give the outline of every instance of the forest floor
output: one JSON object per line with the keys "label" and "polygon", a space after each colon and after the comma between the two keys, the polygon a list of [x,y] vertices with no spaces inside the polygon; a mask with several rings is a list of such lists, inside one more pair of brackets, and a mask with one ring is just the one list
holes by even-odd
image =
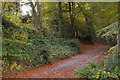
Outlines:
{"label": "forest floor", "polygon": [[105,56],[104,52],[108,50],[109,46],[107,45],[82,45],[81,48],[82,48],[82,52],[79,54],[66,59],[57,61],[47,65],[34,70],[30,71],[23,72],[15,76],[9,77],[12,78],[78,78],[80,77],[73,74],[82,67],[84,67],[87,63],[99,60],[103,60],[101,59]]}

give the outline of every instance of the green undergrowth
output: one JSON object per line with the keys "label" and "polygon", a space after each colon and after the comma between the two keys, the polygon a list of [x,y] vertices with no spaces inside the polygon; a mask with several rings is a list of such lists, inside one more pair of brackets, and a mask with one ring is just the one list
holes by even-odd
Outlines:
{"label": "green undergrowth", "polygon": [[117,80],[119,80],[120,76],[120,69],[119,62],[118,53],[116,51],[116,47],[112,47],[109,51],[109,52],[112,51],[111,53],[113,54],[110,54],[106,55],[103,63],[99,63],[93,62],[88,64],[83,68],[82,68],[75,73],[77,75],[81,76],[82,78],[86,78],[94,80],[114,80],[112,79]]}
{"label": "green undergrowth", "polygon": [[19,15],[18,16],[16,22],[14,17],[9,19],[10,16],[6,15],[7,16],[3,16],[2,27],[2,37],[0,41],[2,41],[2,57],[3,61],[2,63],[3,73],[3,77],[4,75],[8,75],[10,76],[17,73],[18,72],[22,71],[28,67],[39,67],[53,62],[59,60],[64,59],[69,57],[80,53],[80,44],[79,40],[74,38],[70,39],[71,38],[64,38],[56,35],[59,33],[53,30],[47,30],[45,29],[40,31],[35,29],[35,27],[29,24],[23,24],[19,19],[18,21]]}
{"label": "green undergrowth", "polygon": [[118,26],[118,22],[115,22],[106,27],[101,29],[101,30],[96,31],[97,37],[99,42],[100,41],[105,41],[108,45],[112,45],[112,46],[116,44],[117,44],[117,40]]}
{"label": "green undergrowth", "polygon": [[20,31],[16,31],[16,33],[14,29],[14,32],[9,35],[13,35],[7,37],[7,33],[5,34],[4,35],[2,39],[2,57],[4,61],[3,62],[3,74],[5,74],[6,76],[7,73],[10,74],[9,72],[13,72],[14,73],[16,71],[20,71],[24,66],[28,66],[32,67],[39,66],[39,67],[55,61],[62,59],[64,59],[77,54],[80,53],[80,43],[78,39],[70,39],[60,38],[52,36],[45,36],[43,32],[38,33],[35,35],[31,34],[27,34],[30,32]]}

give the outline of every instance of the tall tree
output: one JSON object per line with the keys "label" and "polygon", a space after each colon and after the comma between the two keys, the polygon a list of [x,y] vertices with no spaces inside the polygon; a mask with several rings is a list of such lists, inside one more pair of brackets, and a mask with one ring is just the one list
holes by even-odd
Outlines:
{"label": "tall tree", "polygon": [[85,16],[86,20],[86,22],[88,29],[89,37],[91,44],[95,44],[95,33],[92,21],[89,17]]}
{"label": "tall tree", "polygon": [[61,32],[62,24],[62,2],[58,2],[58,27],[60,32]]}
{"label": "tall tree", "polygon": [[87,8],[86,10],[86,7],[82,7],[86,5],[87,4],[80,5],[79,3],[79,6],[83,15],[84,15],[87,28],[88,28],[88,33],[89,33],[88,37],[89,41],[91,44],[95,44],[95,32],[93,24],[93,20],[94,16],[93,17],[94,12],[93,11],[89,11],[91,10]]}
{"label": "tall tree", "polygon": [[[120,21],[119,23],[120,19],[120,9],[119,11],[120,5],[120,1],[118,4],[118,40],[117,38],[118,44],[118,59],[120,59]],[[120,60],[118,60],[118,66],[120,66]],[[120,68],[119,67],[119,69],[120,69]]]}
{"label": "tall tree", "polygon": [[41,3],[39,2],[32,2],[31,0],[30,4],[32,8],[32,14],[35,27],[40,30],[42,27],[42,22],[41,9]]}
{"label": "tall tree", "polygon": [[37,9],[37,13],[36,16],[37,14],[36,20],[36,24],[34,25],[38,27],[38,29],[40,29],[42,28],[42,21],[41,10],[42,12],[41,7],[41,3],[40,2],[36,2]]}
{"label": "tall tree", "polygon": [[74,23],[75,25],[74,21],[75,23],[74,10],[74,2],[69,2],[69,12],[70,18],[70,22],[71,28],[70,26],[71,30],[71,36],[74,37],[75,37],[75,28]]}
{"label": "tall tree", "polygon": [[119,25],[118,34],[118,52],[120,52],[120,22],[119,24],[118,27]]}

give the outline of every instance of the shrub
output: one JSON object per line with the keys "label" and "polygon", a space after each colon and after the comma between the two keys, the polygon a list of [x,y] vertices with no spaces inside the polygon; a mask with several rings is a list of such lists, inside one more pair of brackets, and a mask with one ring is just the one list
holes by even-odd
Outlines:
{"label": "shrub", "polygon": [[97,79],[107,80],[112,79],[119,79],[120,75],[120,69],[118,65],[118,62],[119,60],[117,55],[110,55],[107,57],[111,57],[109,59],[105,59],[103,65],[102,63],[98,63],[92,62],[94,63],[90,63],[83,68],[76,72],[76,75],[78,75],[84,78]]}
{"label": "shrub", "polygon": [[[46,59],[42,61],[45,61],[46,64],[47,63],[52,62],[57,60],[66,58],[68,57],[79,53],[80,45],[79,46],[80,42],[76,39],[70,39],[72,40],[68,39],[53,37],[46,37],[42,34],[44,33],[38,33],[40,34],[32,37],[31,36],[31,40],[34,45],[34,46],[36,49],[35,53],[33,54],[42,54]],[[45,63],[43,62],[41,62],[43,63]]]}
{"label": "shrub", "polygon": [[68,39],[53,37],[45,37],[43,33],[42,32],[37,35],[32,36],[29,38],[30,35],[28,35],[28,37],[27,41],[21,40],[20,38],[20,40],[8,38],[8,39],[3,37],[3,44],[2,42],[3,48],[2,52],[3,60],[4,60],[3,65],[4,69],[2,70],[6,71],[6,68],[8,68],[12,71],[14,69],[20,70],[20,67],[23,67],[24,65],[31,66],[37,66],[44,65],[49,63],[60,59],[64,59],[73,55],[78,54],[80,49],[79,40],[75,39]]}
{"label": "shrub", "polygon": [[33,44],[29,43],[28,43],[16,40],[6,39],[8,38],[3,38],[2,47],[3,47],[2,50],[2,57],[4,61],[3,64],[4,64],[3,67],[4,65],[3,70],[6,71],[4,69],[9,66],[12,66],[14,63],[18,62],[17,63],[21,65],[25,65],[26,63],[30,62],[30,59],[28,53],[32,52],[31,49],[31,45]]}
{"label": "shrub", "polygon": [[100,39],[101,38],[107,42],[107,44],[111,45],[115,45],[117,42],[116,43],[117,39],[116,41],[117,37],[118,27],[118,22],[115,22],[110,25],[102,29],[97,31],[96,34],[97,32],[97,37]]}

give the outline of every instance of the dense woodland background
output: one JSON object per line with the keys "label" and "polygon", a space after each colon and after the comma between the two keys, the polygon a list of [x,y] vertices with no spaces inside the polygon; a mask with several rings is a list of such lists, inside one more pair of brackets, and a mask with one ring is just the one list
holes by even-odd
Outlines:
{"label": "dense woodland background", "polygon": [[[7,72],[9,71],[14,72],[14,71],[18,71],[22,69],[26,66],[30,66],[32,67],[37,66],[39,67],[57,60],[64,59],[66,58],[80,53],[82,48],[81,49],[80,45],[85,44],[107,44],[113,46],[117,45],[118,23],[118,14],[119,16],[118,9],[118,3],[116,2],[108,3],[110,2],[57,2],[3,2],[2,5],[2,28],[2,32],[0,32],[2,36],[2,52],[3,66],[3,73],[12,74]],[[29,14],[23,14],[21,10],[21,7],[25,5],[30,7],[30,12],[27,13]]]}

